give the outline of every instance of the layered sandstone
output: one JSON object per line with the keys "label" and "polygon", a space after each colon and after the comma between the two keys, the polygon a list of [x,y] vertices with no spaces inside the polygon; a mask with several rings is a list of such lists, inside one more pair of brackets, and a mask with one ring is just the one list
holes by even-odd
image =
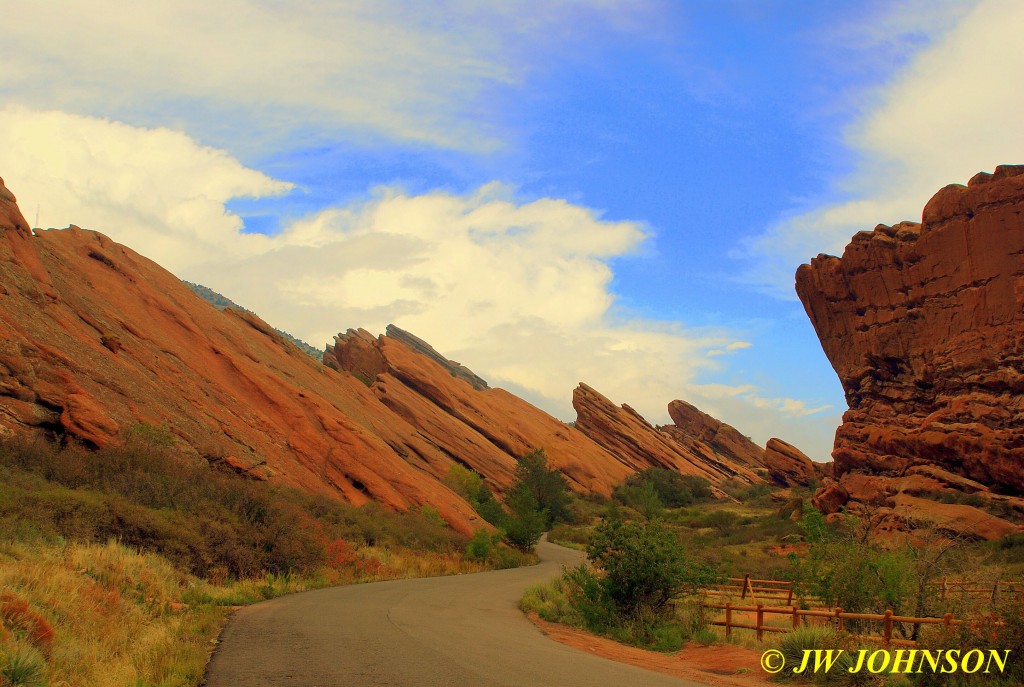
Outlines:
{"label": "layered sandstone", "polygon": [[702,450],[697,444],[702,444],[729,461],[754,469],[765,468],[765,451],[733,427],[703,412],[691,404],[681,400],[673,400],[668,407],[668,413],[674,424],[658,428],[669,433],[678,441],[685,443],[693,442],[696,451]]}
{"label": "layered sandstone", "polygon": [[469,505],[437,480],[427,476],[402,454],[443,461],[444,454],[388,409],[359,380],[316,363],[253,314],[229,309],[221,313],[200,299],[187,286],[154,263],[98,233],[75,228],[31,233],[12,196],[0,183],[0,432],[76,438],[89,445],[104,446],[121,442],[127,429],[140,422],[167,426],[184,449],[254,478],[264,477],[359,504],[373,499],[397,510],[432,504],[455,526],[467,532],[482,523]]}
{"label": "layered sandstone", "polygon": [[767,443],[764,454],[764,462],[772,481],[783,487],[794,486],[807,486],[818,477],[814,464],[804,453],[794,446],[778,438],[771,438]]}
{"label": "layered sandstone", "polygon": [[517,457],[541,447],[578,492],[608,495],[632,473],[655,465],[705,477],[715,484],[732,477],[750,483],[762,480],[753,470],[763,465],[760,450],[734,429],[679,401],[669,408],[676,425],[656,429],[627,406],[616,406],[584,384],[576,392],[577,426],[556,419],[502,389],[495,388],[464,366],[449,360],[416,336],[392,326],[380,338],[358,329],[338,336],[320,365],[252,312],[231,308],[220,311],[203,301],[185,284],[153,262],[95,232],[74,227],[32,233],[11,194],[0,181],[0,435],[15,433],[77,440],[97,448],[120,443],[135,423],[167,426],[183,450],[245,478],[283,483],[357,504],[373,500],[397,510],[432,505],[455,527],[467,533],[484,523],[442,480],[457,463],[479,472],[499,493],[512,483]]}
{"label": "layered sandstone", "polygon": [[498,492],[503,491],[513,480],[517,457],[539,448],[544,448],[551,464],[561,470],[577,491],[607,495],[633,471],[617,457],[573,427],[553,417],[503,389],[489,388],[483,380],[467,369],[444,359],[438,354],[423,356],[422,341],[391,325],[385,336],[374,337],[364,330],[351,330],[335,337],[335,344],[329,347],[324,359],[361,379],[380,402],[412,426],[417,434],[440,452],[444,460],[430,462],[417,456],[418,464],[437,479],[443,478],[452,464],[459,463],[483,475]]}
{"label": "layered sandstone", "polygon": [[[833,454],[835,475],[851,503],[899,506],[903,517],[921,503],[895,498],[902,492],[896,485],[867,491],[852,476],[872,476],[900,481],[926,468],[943,477],[937,490],[963,491],[969,483],[986,503],[1008,496],[1015,508],[1024,489],[1024,197],[1024,166],[1001,166],[993,174],[979,173],[966,186],[954,185],[942,189],[925,206],[921,223],[905,222],[856,234],[841,258],[822,254],[796,272],[796,290],[844,389],[849,408],[837,433]],[[830,503],[835,503],[838,490],[831,488]]]}
{"label": "layered sandstone", "polygon": [[608,399],[582,382],[573,393],[573,405],[577,413],[576,427],[597,443],[606,447],[633,470],[642,470],[648,467],[660,467],[702,477],[715,484],[734,477],[750,484],[764,481],[751,467],[721,453],[680,427],[659,428],[652,425],[628,405],[616,406]]}

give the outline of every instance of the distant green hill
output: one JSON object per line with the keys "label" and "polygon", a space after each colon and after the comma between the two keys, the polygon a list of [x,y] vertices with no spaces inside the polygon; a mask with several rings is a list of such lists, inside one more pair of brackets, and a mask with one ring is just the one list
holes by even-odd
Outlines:
{"label": "distant green hill", "polygon": [[[231,307],[256,314],[255,312],[236,303],[225,296],[205,286],[183,280],[188,287],[201,298],[219,310]],[[322,362],[324,352],[282,330],[275,328],[278,333],[293,343],[301,350],[319,362]]]}

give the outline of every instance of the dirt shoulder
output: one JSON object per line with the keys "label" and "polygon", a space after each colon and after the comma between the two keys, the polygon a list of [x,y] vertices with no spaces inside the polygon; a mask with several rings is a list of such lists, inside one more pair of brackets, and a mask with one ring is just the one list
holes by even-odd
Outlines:
{"label": "dirt shoulder", "polygon": [[760,667],[760,652],[735,645],[722,645],[708,646],[690,645],[673,654],[665,654],[629,646],[568,626],[544,621],[531,612],[530,619],[548,637],[568,646],[615,661],[677,677],[719,687],[776,687],[776,683],[767,681],[768,676]]}

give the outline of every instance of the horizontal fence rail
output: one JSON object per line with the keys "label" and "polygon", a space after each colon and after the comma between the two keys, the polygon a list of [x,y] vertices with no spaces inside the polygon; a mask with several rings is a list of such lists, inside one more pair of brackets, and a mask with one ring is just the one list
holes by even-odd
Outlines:
{"label": "horizontal fence rail", "polygon": [[[797,629],[801,623],[808,625],[807,618],[821,618],[831,621],[839,632],[844,630],[844,621],[849,620],[877,621],[882,623],[882,634],[878,636],[864,635],[864,639],[880,641],[887,645],[916,645],[915,641],[909,640],[893,639],[892,635],[894,623],[905,623],[917,625],[932,624],[940,624],[950,628],[964,622],[956,619],[950,613],[940,618],[932,617],[901,616],[888,609],[884,614],[847,613],[838,608],[827,610],[801,609],[795,606],[788,607],[757,605],[750,606],[734,605],[729,601],[724,604],[702,603],[703,608],[725,610],[724,620],[711,621],[711,625],[724,627],[726,636],[730,637],[733,628],[756,630],[758,641],[762,641],[765,632],[786,633]],[[765,618],[768,614],[792,617],[792,627],[765,624]],[[754,623],[734,621],[733,613],[754,614]]]}
{"label": "horizontal fence rail", "polygon": [[[791,581],[752,578],[749,574],[741,578],[728,578],[724,584],[714,585],[700,591],[702,608],[724,611],[724,618],[713,620],[712,625],[724,627],[726,636],[730,636],[734,628],[753,630],[761,642],[765,633],[786,633],[795,630],[802,624],[806,626],[812,618],[824,619],[843,632],[846,620],[877,622],[881,624],[881,635],[860,635],[864,640],[881,642],[887,645],[915,646],[916,642],[909,639],[893,639],[893,627],[898,624],[914,625],[914,638],[920,625],[943,625],[948,628],[963,624],[963,620],[956,620],[951,612],[939,617],[900,616],[889,610],[882,614],[848,613],[839,608],[825,608],[820,598],[808,595],[798,595]],[[1017,596],[1024,606],[1024,581],[981,581],[944,579],[930,584],[941,601],[976,597],[987,599],[994,604],[1002,598]],[[770,625],[765,622],[766,617],[775,615],[791,618],[791,623]]]}

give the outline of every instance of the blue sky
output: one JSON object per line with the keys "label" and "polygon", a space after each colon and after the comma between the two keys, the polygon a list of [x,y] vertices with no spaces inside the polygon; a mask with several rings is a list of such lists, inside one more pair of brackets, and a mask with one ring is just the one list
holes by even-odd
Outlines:
{"label": "blue sky", "polygon": [[379,333],[389,321],[404,326],[488,378],[569,421],[571,390],[581,380],[660,423],[670,400],[683,397],[758,440],[779,436],[826,460],[844,404],[841,389],[791,288],[794,271],[819,252],[839,253],[855,231],[918,217],[930,193],[997,164],[1023,160],[1024,136],[1014,114],[1024,102],[1012,87],[1024,66],[1014,47],[1024,10],[1011,0],[866,2],[752,1],[344,2],[175,1],[19,3],[0,1],[10,27],[0,57],[0,172],[28,215],[45,228],[76,224],[106,233],[190,280],[215,288],[318,347],[351,326]]}

